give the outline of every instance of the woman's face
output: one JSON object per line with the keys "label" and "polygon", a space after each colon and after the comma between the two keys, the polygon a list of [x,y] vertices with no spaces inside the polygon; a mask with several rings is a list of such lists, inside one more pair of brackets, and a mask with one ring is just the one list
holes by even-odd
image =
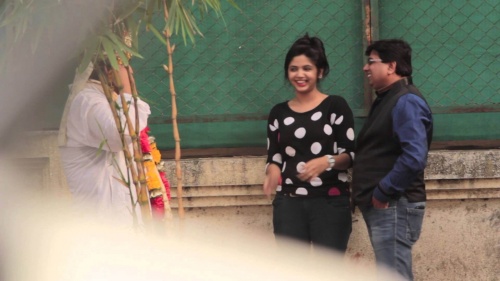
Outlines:
{"label": "woman's face", "polygon": [[318,77],[321,77],[321,70],[318,74],[318,70],[314,63],[305,55],[298,55],[293,58],[290,63],[288,67],[288,78],[290,82],[295,89],[297,93],[302,94],[306,94],[311,92],[317,89],[317,85]]}

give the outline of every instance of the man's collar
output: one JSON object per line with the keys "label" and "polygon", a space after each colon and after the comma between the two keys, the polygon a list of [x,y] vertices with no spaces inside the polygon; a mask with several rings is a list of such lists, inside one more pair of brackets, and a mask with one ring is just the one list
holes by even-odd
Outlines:
{"label": "man's collar", "polygon": [[101,82],[98,80],[92,79],[87,80],[91,83],[101,85]]}
{"label": "man's collar", "polygon": [[400,87],[412,84],[412,78],[410,77],[402,77],[401,79],[391,84],[376,91],[377,96],[383,96],[393,88],[397,88],[399,89]]}

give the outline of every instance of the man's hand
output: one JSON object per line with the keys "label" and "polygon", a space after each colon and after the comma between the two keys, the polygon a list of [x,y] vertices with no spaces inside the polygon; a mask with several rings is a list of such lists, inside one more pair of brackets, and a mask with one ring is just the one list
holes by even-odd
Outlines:
{"label": "man's hand", "polygon": [[385,203],[378,200],[374,197],[372,197],[372,203],[374,207],[374,208],[381,209],[385,209],[389,207],[389,202],[385,202]]}

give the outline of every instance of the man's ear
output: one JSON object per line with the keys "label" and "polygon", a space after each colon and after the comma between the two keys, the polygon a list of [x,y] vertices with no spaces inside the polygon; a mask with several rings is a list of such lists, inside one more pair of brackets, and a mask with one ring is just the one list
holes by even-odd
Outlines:
{"label": "man's ear", "polygon": [[388,65],[388,75],[394,74],[396,72],[396,68],[397,64],[394,60],[393,62],[389,62]]}

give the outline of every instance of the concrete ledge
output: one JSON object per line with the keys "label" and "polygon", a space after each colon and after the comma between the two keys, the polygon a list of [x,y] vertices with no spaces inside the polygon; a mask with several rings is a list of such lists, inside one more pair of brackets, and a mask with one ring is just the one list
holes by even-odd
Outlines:
{"label": "concrete ledge", "polygon": [[489,178],[500,178],[500,150],[456,150],[452,151],[446,150],[438,150],[429,152],[428,164],[426,170],[426,179],[466,179]]}
{"label": "concrete ledge", "polygon": [[[500,150],[479,150],[453,151],[439,150],[430,152],[426,172],[426,180],[429,200],[462,199],[477,199],[500,198],[500,160]],[[183,185],[185,190],[184,197],[195,198],[186,207],[196,207],[199,201],[202,206],[208,206],[198,197],[252,196],[256,205],[263,204],[258,198],[262,194],[260,189],[264,179],[264,170],[266,157],[254,157],[231,157],[194,159],[180,160],[184,178]],[[175,160],[165,160],[168,171],[167,174],[172,186],[176,186],[175,169]],[[238,204],[243,203],[239,201],[227,200],[219,206],[232,206],[231,202]],[[175,198],[175,189],[172,194]]]}

